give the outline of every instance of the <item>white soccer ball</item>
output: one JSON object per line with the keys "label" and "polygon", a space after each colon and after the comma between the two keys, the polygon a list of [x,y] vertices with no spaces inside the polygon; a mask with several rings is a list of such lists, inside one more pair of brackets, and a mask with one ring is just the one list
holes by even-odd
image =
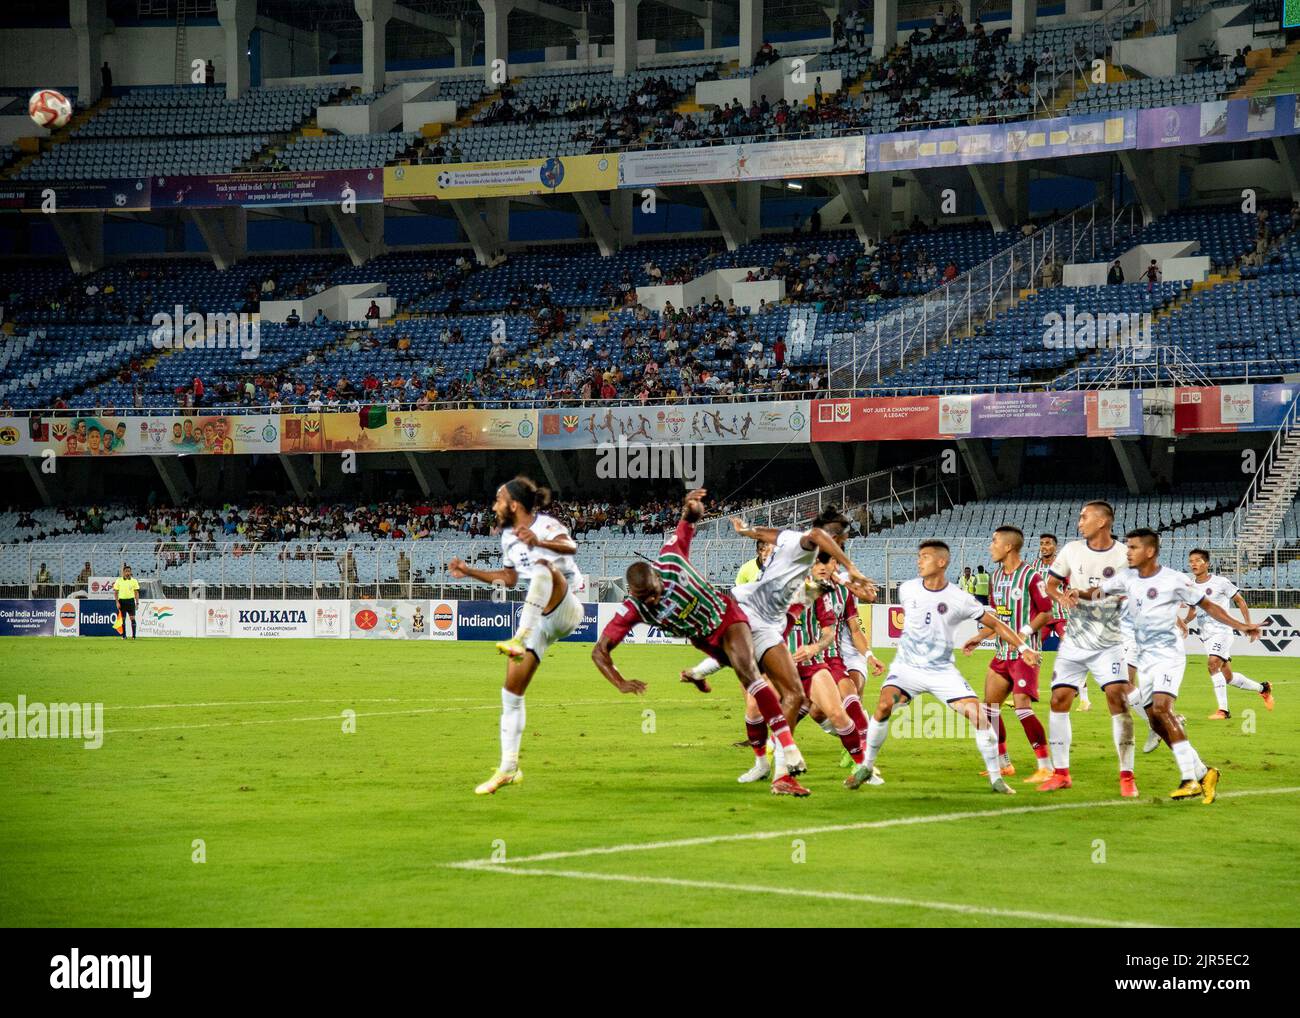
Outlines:
{"label": "white soccer ball", "polygon": [[72,103],[60,92],[50,89],[42,89],[32,94],[29,100],[29,115],[37,125],[49,128],[60,128],[66,125],[72,117],[73,111]]}

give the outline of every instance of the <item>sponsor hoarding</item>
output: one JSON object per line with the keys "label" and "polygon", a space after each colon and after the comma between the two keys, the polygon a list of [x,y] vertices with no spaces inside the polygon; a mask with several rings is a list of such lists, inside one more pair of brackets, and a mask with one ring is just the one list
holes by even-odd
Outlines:
{"label": "sponsor hoarding", "polygon": [[360,452],[531,449],[537,446],[536,410],[432,410],[428,411],[390,411],[380,427],[363,427],[358,413],[293,414],[284,416],[280,451],[288,453],[346,451]]}
{"label": "sponsor hoarding", "polygon": [[394,166],[384,168],[384,200],[481,198],[613,190],[619,185],[619,154],[582,155],[489,162]]}
{"label": "sponsor hoarding", "polygon": [[137,612],[138,636],[156,638],[196,637],[200,635],[199,616],[206,602],[186,599],[141,599]]}
{"label": "sponsor hoarding", "polygon": [[349,611],[349,638],[380,639],[430,639],[431,613],[428,601],[414,600],[376,599],[376,600],[351,600]]}
{"label": "sponsor hoarding", "polygon": [[47,636],[54,635],[56,631],[56,604],[63,603],[47,599],[32,600],[2,599],[0,603],[0,636]]}
{"label": "sponsor hoarding", "polygon": [[162,177],[152,177],[153,208],[238,206],[249,207],[322,204],[339,205],[349,199],[359,203],[374,203],[383,201],[383,170],[371,168]]}
{"label": "sponsor hoarding", "polygon": [[1259,431],[1275,431],[1280,427],[1290,407],[1300,393],[1300,384],[1246,384],[1204,387],[1180,387],[1175,390],[1174,411],[1174,429],[1176,434],[1214,432]]}
{"label": "sponsor hoarding", "polygon": [[767,444],[805,443],[809,441],[808,403],[804,401],[767,401],[761,402],[622,407],[575,407],[540,411],[538,447],[557,449],[589,448],[616,444],[623,438],[629,445],[654,443]]}
{"label": "sponsor hoarding", "polygon": [[619,187],[633,188],[671,185],[779,179],[864,173],[867,165],[867,138],[860,135],[820,139],[746,143],[623,153],[618,164]]}
{"label": "sponsor hoarding", "polygon": [[[522,602],[460,601],[448,603],[455,606],[457,639],[464,641],[502,641],[513,635],[517,627],[519,614],[522,608]],[[564,642],[596,642],[600,605],[593,603],[584,603],[584,620],[570,636],[564,638]]]}

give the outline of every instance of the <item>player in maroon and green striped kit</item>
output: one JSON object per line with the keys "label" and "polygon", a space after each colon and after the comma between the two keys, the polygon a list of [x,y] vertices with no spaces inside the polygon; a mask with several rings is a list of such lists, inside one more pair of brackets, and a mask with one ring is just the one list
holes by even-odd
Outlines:
{"label": "player in maroon and green striped kit", "polygon": [[[1036,651],[1040,648],[1039,632],[1051,624],[1051,600],[1047,597],[1042,572],[1019,557],[1025,536],[1017,527],[1003,525],[993,534],[989,554],[996,565],[990,581],[990,606],[1000,621],[1025,638],[1029,647]],[[1001,717],[1001,706],[1008,694],[1012,695],[1014,708],[1036,758],[1036,771],[1024,781],[1033,784],[1047,779],[1052,773],[1045,733],[1031,706],[1039,699],[1038,668],[1023,661],[1017,649],[999,637],[996,645],[995,656],[986,675],[984,706],[991,723],[997,724],[1001,772],[1004,777],[1015,773],[1006,748],[1006,729]],[[984,640],[995,634],[983,626],[962,648],[968,656]]]}
{"label": "player in maroon and green striped kit", "polygon": [[[1032,564],[1043,576],[1043,581],[1046,586],[1048,573],[1058,554],[1059,544],[1057,536],[1050,533],[1042,533],[1039,539],[1039,555]],[[1041,635],[1045,636],[1053,634],[1059,639],[1064,636],[1069,617],[1069,609],[1060,601],[1053,600],[1051,623],[1044,627]],[[1086,712],[1091,709],[1086,676],[1079,687],[1079,709]]]}
{"label": "player in maroon and green striped kit", "polygon": [[645,684],[625,679],[612,662],[611,651],[627,637],[637,623],[643,622],[685,639],[726,667],[731,667],[759,708],[764,723],[783,748],[789,773],[773,783],[773,792],[803,796],[809,793],[794,778],[807,770],[776,693],[757,669],[748,617],[730,596],[718,592],[689,562],[689,552],[696,522],[703,516],[704,489],[688,494],[682,516],[673,536],[663,545],[655,562],[636,562],[626,572],[629,596],[601,634],[591,655],[598,670],[619,690]]}

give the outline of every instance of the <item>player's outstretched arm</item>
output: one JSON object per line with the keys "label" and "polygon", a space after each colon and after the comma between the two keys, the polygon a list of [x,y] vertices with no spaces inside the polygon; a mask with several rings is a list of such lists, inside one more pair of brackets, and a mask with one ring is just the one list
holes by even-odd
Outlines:
{"label": "player's outstretched arm", "polygon": [[1243,620],[1249,623],[1251,621],[1249,607],[1244,596],[1240,592],[1233,597],[1233,604],[1240,610]]}
{"label": "player's outstretched arm", "polygon": [[992,612],[986,612],[979,621],[982,627],[990,629],[1005,642],[1017,649],[1022,660],[1031,666],[1038,664],[1039,656],[1020,635],[1012,630]]}
{"label": "player's outstretched arm", "polygon": [[622,693],[642,694],[647,687],[643,681],[625,679],[613,663],[611,650],[614,644],[608,636],[602,634],[593,648],[592,659],[597,668],[610,683]]}
{"label": "player's outstretched arm", "polygon": [[470,578],[489,585],[501,583],[508,587],[513,587],[517,583],[518,577],[517,571],[513,568],[490,570],[481,570],[472,567],[459,558],[453,558],[448,564],[448,570],[454,579],[461,579]]}
{"label": "player's outstretched arm", "polygon": [[684,503],[682,515],[682,520],[691,524],[698,522],[703,517],[704,509],[704,500],[707,494],[707,489],[695,489],[687,494]]}
{"label": "player's outstretched arm", "polygon": [[836,540],[828,533],[819,527],[813,527],[803,536],[802,545],[806,550],[810,544],[829,556],[837,563],[845,568],[849,576],[849,585],[857,595],[859,590],[868,595],[862,599],[870,601],[874,600],[875,592],[874,584],[859,570]]}
{"label": "player's outstretched arm", "polygon": [[1066,588],[1063,581],[1053,574],[1049,574],[1047,580],[1047,593],[1049,598],[1069,609],[1075,608],[1080,597],[1080,592],[1073,589]]}
{"label": "player's outstretched arm", "polygon": [[1262,628],[1257,624],[1252,623],[1248,620],[1239,620],[1229,615],[1223,608],[1204,598],[1199,605],[1209,616],[1241,633],[1248,636],[1251,640],[1258,639]]}
{"label": "player's outstretched arm", "polygon": [[571,555],[577,552],[577,544],[567,532],[560,533],[550,539],[545,540],[539,539],[530,528],[516,528],[515,535],[530,548],[539,548],[563,555]]}
{"label": "player's outstretched arm", "polygon": [[994,636],[995,632],[992,628],[981,625],[980,629],[962,646],[962,652],[964,656],[969,656],[977,649],[983,641]]}
{"label": "player's outstretched arm", "polygon": [[751,540],[758,540],[770,545],[775,545],[781,532],[778,528],[754,526],[747,525],[741,517],[731,517],[730,521],[736,534]]}

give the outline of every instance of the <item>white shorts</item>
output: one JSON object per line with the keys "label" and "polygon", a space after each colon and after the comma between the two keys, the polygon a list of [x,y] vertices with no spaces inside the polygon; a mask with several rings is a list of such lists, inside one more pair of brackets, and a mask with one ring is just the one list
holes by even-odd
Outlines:
{"label": "white shorts", "polygon": [[533,652],[540,661],[548,647],[570,635],[582,624],[584,616],[583,604],[571,590],[560,603],[549,613],[543,615],[538,626],[532,631],[524,641],[525,648]]}
{"label": "white shorts", "polygon": [[1068,686],[1078,691],[1085,685],[1087,672],[1091,672],[1100,687],[1104,688],[1109,684],[1128,681],[1124,659],[1125,655],[1123,646],[1119,644],[1100,650],[1086,650],[1065,643],[1057,653],[1050,687]]}
{"label": "white shorts", "polygon": [[1135,638],[1131,639],[1126,639],[1123,645],[1123,657],[1125,668],[1130,667],[1137,668],[1138,664],[1138,650]]}
{"label": "white shorts", "polygon": [[1150,707],[1154,694],[1161,693],[1177,698],[1183,678],[1186,664],[1186,657],[1182,654],[1176,655],[1148,655],[1139,668],[1139,698],[1143,708]]}
{"label": "white shorts", "polygon": [[755,662],[761,665],[763,655],[775,646],[784,646],[786,642],[785,632],[786,620],[784,614],[778,623],[771,623],[767,621],[741,597],[736,597],[737,603],[749,619],[755,655]]}
{"label": "white shorts", "polygon": [[866,657],[854,647],[841,648],[841,658],[847,671],[858,671],[864,678],[870,675]]}
{"label": "white shorts", "polygon": [[950,704],[957,700],[976,697],[976,693],[954,665],[950,663],[936,669],[920,669],[895,660],[889,667],[886,675],[882,681],[882,686],[896,686],[911,698],[923,693],[927,693]]}
{"label": "white shorts", "polygon": [[1225,661],[1231,661],[1231,650],[1237,633],[1232,630],[1221,631],[1202,628],[1201,636],[1207,655],[1217,656]]}

